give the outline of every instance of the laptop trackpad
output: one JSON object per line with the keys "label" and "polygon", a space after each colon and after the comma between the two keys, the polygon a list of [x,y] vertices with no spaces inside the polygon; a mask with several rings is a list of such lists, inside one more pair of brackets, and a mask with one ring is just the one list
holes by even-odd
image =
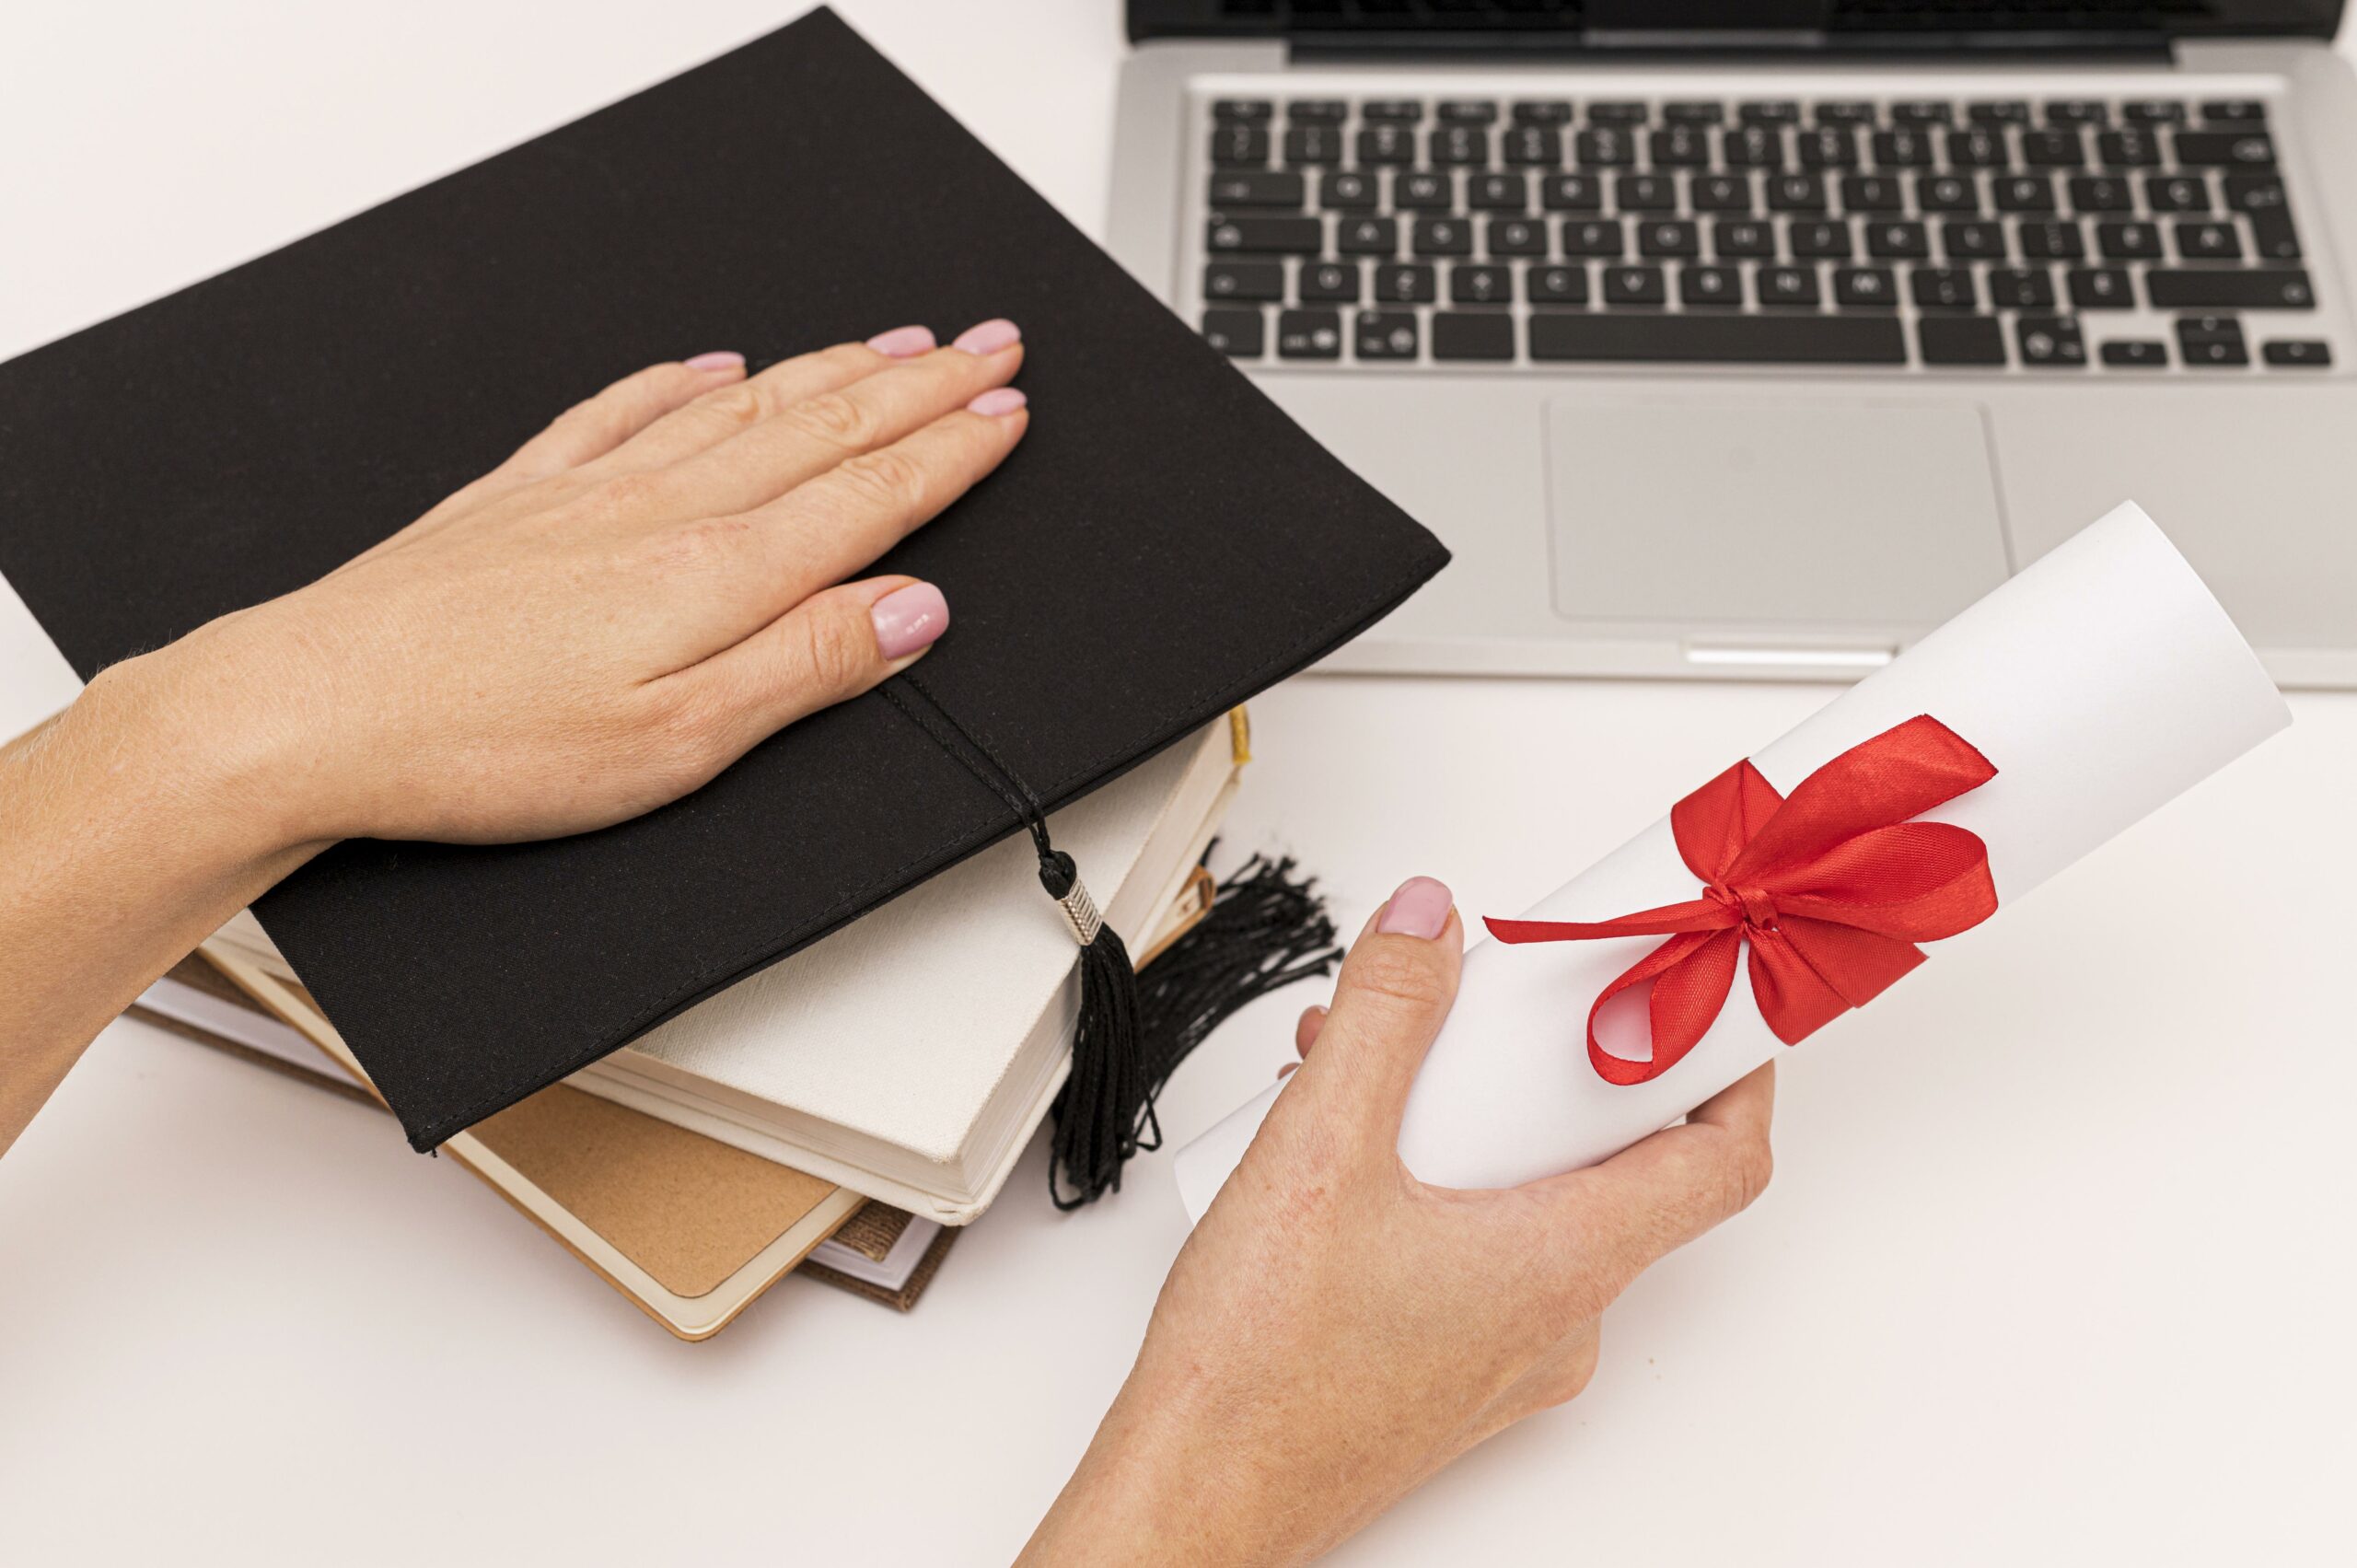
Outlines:
{"label": "laptop trackpad", "polygon": [[1598,391],[1550,398],[1547,418],[1554,609],[1572,620],[1927,629],[2003,581],[2007,567],[1986,426],[1977,403],[1891,405],[1811,396],[1637,398]]}

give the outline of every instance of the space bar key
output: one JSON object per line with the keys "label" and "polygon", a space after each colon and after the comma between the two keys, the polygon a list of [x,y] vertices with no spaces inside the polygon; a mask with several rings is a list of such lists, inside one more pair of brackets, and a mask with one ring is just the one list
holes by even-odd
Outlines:
{"label": "space bar key", "polygon": [[1890,316],[1771,316],[1560,314],[1538,313],[1530,319],[1530,354],[1534,361],[1707,362],[1797,364],[1905,365],[1908,353],[1900,324]]}

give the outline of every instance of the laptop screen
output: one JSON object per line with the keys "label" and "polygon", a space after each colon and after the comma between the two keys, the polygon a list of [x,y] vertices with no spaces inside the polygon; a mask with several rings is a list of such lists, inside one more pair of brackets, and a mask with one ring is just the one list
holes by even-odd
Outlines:
{"label": "laptop screen", "polygon": [[1715,33],[1732,43],[1774,36],[1833,46],[1989,41],[2018,46],[2034,37],[2086,43],[2197,36],[2333,36],[2343,0],[1128,0],[1132,39],[1288,37],[1341,41],[1521,45],[1653,39],[1708,45]]}

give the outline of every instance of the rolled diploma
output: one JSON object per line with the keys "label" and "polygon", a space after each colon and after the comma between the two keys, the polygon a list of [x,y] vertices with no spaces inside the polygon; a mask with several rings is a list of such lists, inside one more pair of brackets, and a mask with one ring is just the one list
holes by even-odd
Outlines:
{"label": "rolled diploma", "polygon": [[[1989,757],[1998,776],[1922,818],[1968,827],[1985,842],[2002,909],[2291,722],[2287,707],[2223,609],[2152,520],[2133,504],[2122,505],[2000,587],[1751,759],[1782,793],[1840,752],[1918,714],[1937,718]],[[1503,1187],[1597,1162],[1666,1125],[1775,1055],[1781,1047],[1753,1002],[1746,966],[1706,1037],[1676,1066],[1649,1083],[1618,1087],[1598,1078],[1585,1054],[1585,1017],[1600,989],[1663,940],[1661,936],[1510,946],[1483,941],[1467,953],[1458,999],[1410,1096],[1399,1143],[1404,1164],[1421,1179],[1458,1188]],[[1527,912],[1530,919],[1596,922],[1697,896],[1698,881],[1678,853],[1667,816]],[[1280,1084],[1225,1119],[1178,1154],[1175,1169],[1189,1214],[1200,1219],[1283,1088]],[[1614,1033],[1598,1029],[1607,1050],[1628,1055]]]}

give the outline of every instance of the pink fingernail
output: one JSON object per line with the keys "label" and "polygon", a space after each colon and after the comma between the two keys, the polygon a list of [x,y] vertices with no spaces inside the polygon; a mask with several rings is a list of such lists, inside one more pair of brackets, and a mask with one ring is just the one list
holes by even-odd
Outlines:
{"label": "pink fingernail", "polygon": [[746,362],[743,354],[733,351],[711,351],[695,355],[683,361],[686,367],[698,371],[710,371],[742,367]]}
{"label": "pink fingernail", "polygon": [[941,636],[950,621],[946,601],[939,588],[929,583],[915,583],[887,595],[870,608],[879,650],[887,660],[901,659],[930,645]]}
{"label": "pink fingernail", "polygon": [[1425,939],[1436,938],[1446,927],[1453,903],[1453,893],[1445,884],[1426,877],[1414,877],[1401,885],[1387,904],[1376,927],[1380,934],[1404,935]]}
{"label": "pink fingernail", "polygon": [[1022,334],[1015,323],[1004,319],[993,319],[969,328],[953,341],[953,347],[975,355],[986,355],[997,353],[1019,342]]}
{"label": "pink fingernail", "polygon": [[935,337],[929,328],[920,325],[910,325],[889,331],[868,340],[865,346],[893,358],[909,357],[932,351],[937,346]]}
{"label": "pink fingernail", "polygon": [[969,411],[983,415],[995,416],[1009,414],[1027,406],[1028,399],[1024,391],[1012,388],[997,388],[981,394],[967,405]]}

